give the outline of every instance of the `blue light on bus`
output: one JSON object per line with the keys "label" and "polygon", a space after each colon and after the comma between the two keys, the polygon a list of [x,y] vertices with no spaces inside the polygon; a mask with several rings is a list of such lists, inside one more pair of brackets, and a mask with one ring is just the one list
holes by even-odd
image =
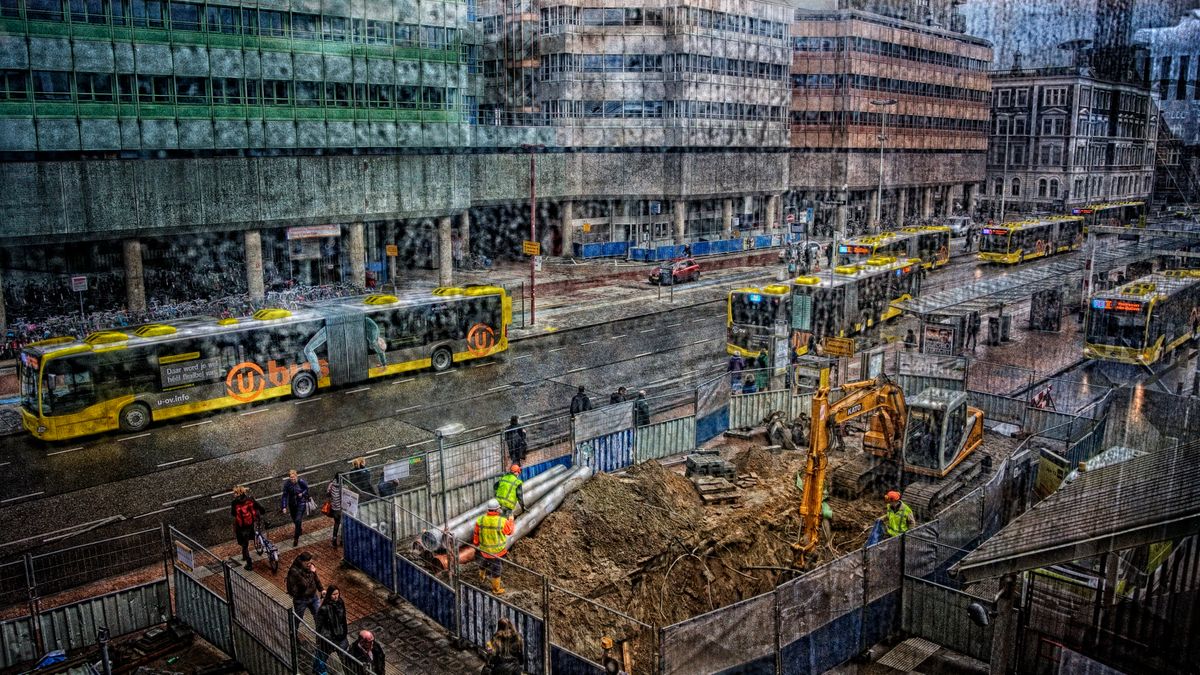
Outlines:
{"label": "blue light on bus", "polygon": [[847,247],[844,245],[840,245],[838,248],[839,253],[847,253],[848,251]]}
{"label": "blue light on bus", "polygon": [[762,296],[756,293],[748,294],[748,300],[753,303],[758,303],[762,301]]}
{"label": "blue light on bus", "polygon": [[1093,309],[1098,309],[1102,310],[1107,308],[1106,300],[1097,298],[1092,300],[1092,305]]}
{"label": "blue light on bus", "polygon": [[989,228],[985,228],[982,230],[982,234],[987,235],[989,235],[991,232]]}

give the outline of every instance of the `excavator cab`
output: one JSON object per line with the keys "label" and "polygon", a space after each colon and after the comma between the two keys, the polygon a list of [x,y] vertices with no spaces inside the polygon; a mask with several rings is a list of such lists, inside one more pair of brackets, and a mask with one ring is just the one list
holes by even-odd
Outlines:
{"label": "excavator cab", "polygon": [[964,456],[964,441],[968,435],[968,416],[972,416],[967,405],[967,397],[965,392],[930,387],[907,401],[908,415],[903,452],[905,469],[918,474],[941,477],[950,471]]}

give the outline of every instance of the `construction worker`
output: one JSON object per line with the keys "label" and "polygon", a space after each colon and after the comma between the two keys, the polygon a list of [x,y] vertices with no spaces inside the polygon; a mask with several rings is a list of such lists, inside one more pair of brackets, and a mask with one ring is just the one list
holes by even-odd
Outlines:
{"label": "construction worker", "polygon": [[527,509],[523,497],[523,482],[520,478],[521,467],[516,464],[512,464],[508,473],[504,474],[494,485],[494,495],[500,506],[502,515],[506,517],[511,517],[517,504],[520,504],[523,511]]}
{"label": "construction worker", "polygon": [[882,519],[887,536],[892,537],[902,534],[917,526],[912,509],[901,500],[901,494],[894,490],[886,493],[887,508]]}
{"label": "construction worker", "polygon": [[514,532],[514,521],[501,515],[499,502],[495,499],[488,501],[487,512],[476,520],[473,537],[473,543],[479,550],[482,557],[482,567],[480,571],[481,581],[490,576],[493,592],[498,595],[506,592],[501,583],[502,559],[507,552],[509,536]]}

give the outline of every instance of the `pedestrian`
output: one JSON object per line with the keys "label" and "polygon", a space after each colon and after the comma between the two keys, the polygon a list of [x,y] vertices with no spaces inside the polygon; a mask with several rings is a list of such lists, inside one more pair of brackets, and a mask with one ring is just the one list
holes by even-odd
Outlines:
{"label": "pedestrian", "polygon": [[486,645],[488,659],[483,672],[489,675],[521,675],[525,661],[523,640],[509,619],[502,617],[497,620],[497,628],[493,635]]}
{"label": "pedestrian", "polygon": [[975,350],[977,343],[977,337],[981,327],[981,319],[978,312],[972,312],[969,318],[967,333],[967,342],[973,351]]}
{"label": "pedestrian", "polygon": [[348,630],[345,604],[336,585],[330,585],[325,591],[324,597],[316,614],[315,627],[317,632],[324,640],[318,640],[315,649],[313,672],[318,675],[326,674],[326,660],[331,649],[325,641],[344,650],[348,649],[347,635]]}
{"label": "pedestrian", "polygon": [[579,386],[576,394],[572,399],[570,405],[570,412],[572,416],[591,409],[591,403],[589,397],[587,396],[585,387]]}
{"label": "pedestrian", "polygon": [[645,390],[639,390],[635,399],[633,408],[634,424],[638,427],[650,425],[650,410],[646,396]]}
{"label": "pedestrian", "polygon": [[237,542],[242,548],[242,554],[246,569],[252,571],[253,567],[249,552],[249,544],[254,540],[255,532],[255,523],[259,517],[265,514],[265,510],[249,493],[248,489],[244,486],[239,485],[232,488],[233,498],[231,506],[231,514],[234,520],[235,535]]}
{"label": "pedestrian", "polygon": [[527,431],[520,425],[518,415],[513,415],[510,419],[510,423],[504,433],[504,441],[511,464],[519,465],[523,465],[528,450]]}
{"label": "pedestrian", "polygon": [[917,341],[915,333],[912,329],[908,329],[904,341],[904,345],[906,350],[910,351],[917,346]]}
{"label": "pedestrian", "polygon": [[342,491],[340,479],[341,473],[337,472],[332,480],[328,484],[326,492],[326,505],[324,510],[327,516],[333,519],[333,526],[331,538],[331,545],[335,548],[339,545],[338,536],[340,529],[342,517],[342,503],[341,499]]}
{"label": "pedestrian", "polygon": [[507,540],[514,530],[514,520],[501,516],[499,500],[493,499],[488,501],[487,512],[476,520],[473,536],[473,543],[479,550],[482,558],[480,574],[481,580],[491,576],[493,592],[498,595],[506,592],[501,583],[502,559],[507,552],[508,545]]}
{"label": "pedestrian", "polygon": [[692,249],[690,244],[685,244],[683,250],[684,258],[688,258],[692,257]]}
{"label": "pedestrian", "polygon": [[352,460],[351,464],[352,470],[346,476],[346,480],[361,494],[369,495],[373,494],[370,478],[370,473],[366,466],[366,461],[365,457],[357,457]]}
{"label": "pedestrian", "polygon": [[520,505],[523,511],[527,510],[523,495],[523,482],[520,477],[521,467],[515,463],[510,466],[509,472],[503,475],[494,485],[494,495],[500,506],[502,515],[507,518],[512,516],[516,506]]}
{"label": "pedestrian", "polygon": [[901,500],[901,494],[894,490],[886,493],[887,508],[882,519],[886,534],[890,537],[898,536],[916,527],[916,521],[912,509]]}
{"label": "pedestrian", "polygon": [[620,386],[615,392],[611,394],[609,400],[610,404],[615,404],[625,402],[628,398],[626,386]]}
{"label": "pedestrian", "polygon": [[385,656],[381,648],[375,640],[373,633],[367,630],[359,631],[359,637],[349,650],[349,655],[366,666],[361,675],[384,675],[385,669]]}
{"label": "pedestrian", "polygon": [[751,394],[756,393],[756,381],[754,375],[750,374],[746,374],[742,382],[742,394]]}
{"label": "pedestrian", "polygon": [[740,374],[746,367],[746,363],[741,354],[735,354],[730,357],[727,368],[731,378],[731,384],[740,382]]}
{"label": "pedestrian", "polygon": [[299,478],[297,471],[293,469],[289,471],[289,475],[283,484],[281,498],[281,508],[283,513],[290,515],[294,525],[293,547],[298,546],[298,540],[302,533],[302,521],[306,513],[309,499],[308,485],[304,480]]}
{"label": "pedestrian", "polygon": [[376,490],[379,496],[384,498],[393,496],[397,491],[398,485],[398,481],[394,480],[389,480],[386,475],[382,475],[376,487]]}
{"label": "pedestrian", "polygon": [[770,372],[767,355],[765,352],[758,354],[755,364],[756,368],[755,374],[756,388],[757,391],[766,391],[769,387]]}
{"label": "pedestrian", "polygon": [[315,623],[320,603],[320,593],[324,590],[316,571],[313,555],[305,550],[296,558],[289,569],[286,580],[286,589],[293,602],[293,608],[299,619],[303,619],[305,610],[311,610]]}
{"label": "pedestrian", "polygon": [[826,248],[826,254],[827,266],[832,267],[834,255],[834,244],[830,243]]}

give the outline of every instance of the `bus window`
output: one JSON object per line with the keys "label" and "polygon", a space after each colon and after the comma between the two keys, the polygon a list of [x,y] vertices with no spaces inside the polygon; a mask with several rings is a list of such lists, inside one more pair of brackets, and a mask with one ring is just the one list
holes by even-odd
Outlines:
{"label": "bus window", "polygon": [[96,395],[92,375],[83,359],[76,358],[61,358],[50,361],[46,364],[43,385],[42,408],[43,414],[67,414],[80,411],[96,402]]}
{"label": "bus window", "polygon": [[1093,308],[1089,317],[1087,331],[1087,342],[1091,344],[1124,347],[1143,348],[1145,332],[1145,314],[1141,312],[1102,310]]}
{"label": "bus window", "polygon": [[1009,230],[994,231],[986,228],[980,242],[980,252],[991,253],[1008,253],[1009,249]]}
{"label": "bus window", "polygon": [[475,324],[482,324],[494,329],[498,340],[502,325],[502,305],[500,296],[479,296],[459,302],[461,315],[461,329],[464,335],[468,333]]}
{"label": "bus window", "polygon": [[734,324],[750,325],[762,327],[769,327],[773,325],[780,305],[780,298],[759,293],[741,293],[732,295],[732,319]]}
{"label": "bus window", "polygon": [[428,342],[461,339],[465,337],[465,333],[461,328],[458,309],[455,304],[447,303],[441,303],[428,306],[426,338]]}
{"label": "bus window", "polygon": [[22,407],[29,412],[35,414],[37,413],[37,385],[38,371],[36,367],[31,365],[26,365],[25,360],[36,362],[36,357],[28,357],[22,353],[22,360],[18,363],[20,384],[20,402]]}

